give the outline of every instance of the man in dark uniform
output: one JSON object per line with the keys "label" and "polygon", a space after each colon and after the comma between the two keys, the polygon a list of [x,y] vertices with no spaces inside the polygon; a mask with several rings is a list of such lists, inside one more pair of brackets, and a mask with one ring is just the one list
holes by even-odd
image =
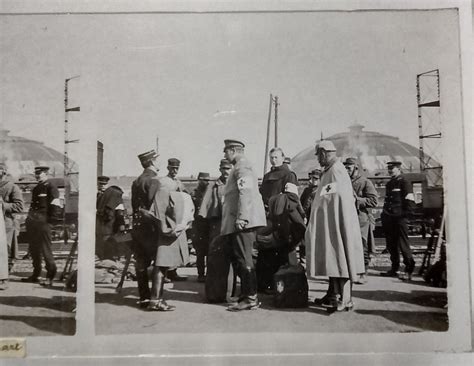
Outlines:
{"label": "man in dark uniform", "polygon": [[298,185],[296,174],[290,170],[288,164],[284,164],[284,154],[282,148],[276,147],[270,150],[269,156],[271,165],[272,165],[271,170],[264,175],[260,189],[260,191],[266,210],[268,210],[268,202],[271,197],[276,194],[283,193],[286,183],[291,183]]}
{"label": "man in dark uniform", "polygon": [[374,241],[373,237],[372,228],[373,217],[369,211],[370,208],[375,208],[378,203],[378,194],[372,182],[368,179],[360,174],[358,162],[356,158],[350,157],[343,163],[350,177],[356,200],[356,205],[361,232],[362,241],[364,252],[365,274],[360,274],[358,279],[353,282],[357,284],[364,284],[368,281],[366,275],[370,261],[370,254],[372,253]]}
{"label": "man in dark uniform", "polygon": [[26,228],[29,241],[29,246],[34,268],[33,273],[30,277],[22,279],[23,282],[40,282],[39,278],[41,274],[42,266],[42,256],[44,259],[47,272],[46,279],[40,283],[46,286],[51,286],[57,270],[51,247],[51,224],[62,219],[62,206],[59,197],[59,192],[57,187],[53,181],[48,179],[49,166],[39,166],[35,168],[35,174],[38,184],[33,188],[30,208],[26,222]]}
{"label": "man in dark uniform", "polygon": [[103,194],[110,179],[109,177],[105,176],[98,176],[97,181],[97,190],[98,188],[96,199],[96,203],[100,202],[99,201],[100,196]]}
{"label": "man in dark uniform", "polygon": [[151,297],[147,270],[151,263],[154,259],[156,254],[157,233],[153,224],[142,214],[142,210],[149,210],[151,206],[160,182],[156,179],[158,170],[155,166],[155,162],[158,155],[154,150],[152,150],[138,155],[141,164],[144,169],[141,175],[132,183],[131,192],[131,201],[133,213],[133,225],[132,236],[134,240],[134,254],[136,262],[136,276],[140,301],[139,303],[141,308],[147,308]]}
{"label": "man in dark uniform", "polygon": [[[125,209],[122,196],[123,192],[121,188],[117,186],[111,186],[98,192],[96,215],[96,254],[100,260],[113,258],[115,252],[112,244],[109,239],[111,238],[114,233],[125,231],[125,226],[124,211]],[[107,183],[110,178],[102,176],[98,178],[98,185],[101,186],[101,183]]]}
{"label": "man in dark uniform", "polygon": [[209,173],[203,172],[198,173],[198,185],[191,195],[195,208],[193,225],[192,230],[192,239],[196,254],[196,262],[198,274],[198,282],[205,282],[205,261],[208,253],[209,243],[209,223],[207,219],[199,216],[199,212],[203,198],[209,184],[210,177]]}
{"label": "man in dark uniform", "polygon": [[401,252],[405,266],[405,273],[400,279],[411,280],[415,265],[409,242],[408,233],[408,218],[412,213],[415,204],[413,190],[411,185],[404,177],[401,171],[401,162],[395,161],[387,162],[388,172],[391,177],[390,181],[386,185],[385,200],[382,215],[382,225],[386,238],[387,246],[392,264],[389,271],[381,273],[382,276],[389,277],[396,277],[399,269]]}
{"label": "man in dark uniform", "polygon": [[225,140],[224,157],[234,165],[225,186],[222,218],[221,235],[227,235],[231,245],[233,258],[232,262],[236,264],[237,273],[241,280],[241,295],[239,302],[228,307],[230,311],[257,309],[260,305],[257,298],[257,281],[253,258],[253,252],[256,239],[256,229],[266,225],[265,213],[261,195],[258,190],[258,179],[254,170],[244,154],[244,143],[234,140]]}
{"label": "man in dark uniform", "polygon": [[306,186],[301,194],[300,201],[303,209],[307,220],[310,216],[311,210],[311,206],[314,199],[314,196],[318,188],[321,175],[321,169],[314,169],[308,173],[309,180],[307,188]]}

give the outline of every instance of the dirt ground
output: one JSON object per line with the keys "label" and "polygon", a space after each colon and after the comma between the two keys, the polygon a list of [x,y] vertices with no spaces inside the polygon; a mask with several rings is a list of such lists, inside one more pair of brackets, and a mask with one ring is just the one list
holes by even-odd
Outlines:
{"label": "dirt ground", "polygon": [[[258,295],[263,307],[257,310],[234,313],[225,310],[225,304],[209,304],[205,302],[204,291],[204,284],[197,282],[196,268],[179,268],[179,274],[189,276],[188,281],[165,284],[165,296],[168,302],[176,306],[175,312],[151,312],[137,308],[136,303],[138,299],[135,281],[126,281],[120,295],[115,290],[116,284],[96,284],[96,333],[102,334],[159,333],[182,332],[355,332],[401,332],[446,331],[448,327],[446,289],[428,286],[421,277],[416,276],[408,283],[395,278],[380,277],[379,273],[389,268],[388,254],[380,254],[384,246],[383,239],[378,241],[377,249],[379,253],[373,260],[369,273],[368,283],[364,285],[353,285],[354,310],[350,312],[337,313],[329,315],[324,308],[310,303],[310,307],[303,309],[279,309],[272,307],[272,295]],[[323,278],[309,281],[309,297],[311,301],[324,295],[327,288],[327,280]],[[419,268],[423,256],[419,254],[415,256]]]}
{"label": "dirt ground", "polygon": [[[24,260],[17,260],[11,272],[8,289],[0,292],[0,337],[25,336],[70,335],[75,334],[75,293],[65,289],[62,282],[57,281],[52,288],[45,288],[38,284],[20,282],[22,278],[30,276],[32,272],[31,258]],[[59,276],[64,268],[69,248],[56,244],[53,247]],[[26,254],[26,246],[20,246],[20,258]]]}

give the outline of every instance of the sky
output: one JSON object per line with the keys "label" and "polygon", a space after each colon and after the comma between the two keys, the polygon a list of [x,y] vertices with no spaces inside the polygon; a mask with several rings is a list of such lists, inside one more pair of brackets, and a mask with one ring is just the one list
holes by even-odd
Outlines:
{"label": "sky", "polygon": [[[320,137],[348,131],[348,126],[357,123],[364,125],[365,129],[395,136],[418,147],[416,74],[440,68],[442,101],[458,98],[460,85],[459,47],[456,11],[430,11],[177,14],[136,14],[0,16],[0,126],[10,130],[11,134],[39,140],[59,151],[63,151],[64,79],[76,75],[81,77],[70,82],[70,106],[81,105],[81,112],[70,116],[70,138],[79,135],[104,142],[104,175],[138,175],[141,169],[136,155],[155,147],[159,136],[159,166],[164,173],[167,159],[175,156],[182,161],[180,174],[189,175],[205,170],[216,176],[225,138],[236,138],[246,143],[246,152],[259,173],[263,171],[266,131],[270,93],[279,97],[278,123],[279,144],[289,157],[314,144]],[[80,145],[71,146],[71,159],[80,154]],[[92,124],[97,125],[97,135],[83,133]],[[456,116],[445,114],[441,117],[448,120]]]}

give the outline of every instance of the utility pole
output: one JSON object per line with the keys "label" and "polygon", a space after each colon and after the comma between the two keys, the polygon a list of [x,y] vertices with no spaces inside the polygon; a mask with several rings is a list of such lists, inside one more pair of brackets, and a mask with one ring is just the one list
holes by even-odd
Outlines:
{"label": "utility pole", "polygon": [[267,171],[268,160],[269,146],[270,135],[271,119],[272,107],[273,101],[273,97],[271,93],[270,96],[269,106],[268,117],[267,128],[266,143],[264,159],[264,169],[263,176]]}
{"label": "utility pole", "polygon": [[278,147],[278,108],[279,104],[278,100],[279,100],[278,96],[275,96],[274,100],[275,110],[275,115],[274,119],[275,127],[275,147]]}

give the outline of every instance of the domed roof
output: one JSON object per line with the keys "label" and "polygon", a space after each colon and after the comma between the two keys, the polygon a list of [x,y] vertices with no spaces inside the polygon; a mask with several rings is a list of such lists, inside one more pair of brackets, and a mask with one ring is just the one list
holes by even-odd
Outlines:
{"label": "domed roof", "polygon": [[[418,148],[399,140],[399,138],[372,131],[364,131],[364,126],[357,124],[349,127],[349,132],[338,133],[325,139],[333,142],[337,150],[337,156],[343,159],[350,157],[357,157],[362,168],[370,175],[374,175],[378,173],[386,174],[387,170],[386,162],[395,160],[402,162],[402,169],[406,172],[420,172],[420,167],[419,152]],[[309,171],[319,166],[319,164],[315,155],[314,146],[310,146],[302,151],[292,158],[292,168],[299,178],[306,178]]]}
{"label": "domed roof", "polygon": [[9,174],[16,178],[23,176],[31,176],[34,171],[34,167],[40,165],[45,165],[50,167],[50,174],[53,176],[59,176],[63,174],[64,155],[57,151],[44,145],[42,142],[32,140],[16,136],[10,136],[8,130],[0,129],[0,161],[6,163]]}

